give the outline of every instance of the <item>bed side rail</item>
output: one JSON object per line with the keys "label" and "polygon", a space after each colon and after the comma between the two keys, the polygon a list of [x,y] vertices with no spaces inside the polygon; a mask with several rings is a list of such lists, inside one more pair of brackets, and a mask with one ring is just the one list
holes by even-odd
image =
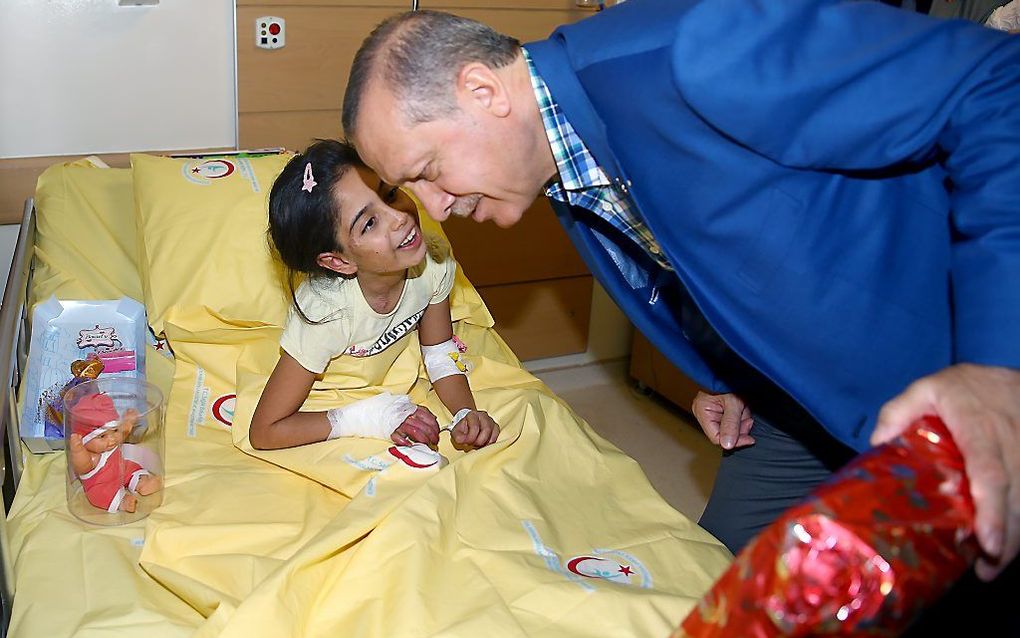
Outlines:
{"label": "bed side rail", "polygon": [[25,204],[20,230],[0,308],[0,420],[0,438],[4,443],[4,452],[0,466],[0,480],[3,496],[3,515],[0,519],[0,604],[2,608],[2,632],[5,636],[9,624],[14,592],[13,565],[7,526],[7,517],[23,468],[20,440],[19,416],[17,406],[17,390],[27,354],[26,332],[27,310],[27,294],[34,251],[35,217],[34,200],[30,197]]}

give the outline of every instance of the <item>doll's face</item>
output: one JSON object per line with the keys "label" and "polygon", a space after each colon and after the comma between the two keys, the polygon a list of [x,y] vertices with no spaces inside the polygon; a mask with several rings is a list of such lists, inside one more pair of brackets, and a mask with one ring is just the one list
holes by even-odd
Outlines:
{"label": "doll's face", "polygon": [[104,453],[114,449],[125,441],[125,433],[119,428],[110,430],[107,430],[96,436],[83,445],[87,451],[94,453]]}

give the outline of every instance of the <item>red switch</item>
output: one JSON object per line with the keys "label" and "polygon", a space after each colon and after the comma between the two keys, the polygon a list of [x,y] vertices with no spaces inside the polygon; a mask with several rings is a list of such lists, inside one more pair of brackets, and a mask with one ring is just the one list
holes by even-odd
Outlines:
{"label": "red switch", "polygon": [[258,48],[267,49],[278,49],[285,46],[286,30],[286,22],[284,18],[277,16],[261,16],[256,19],[255,24],[256,29],[255,38],[255,43]]}

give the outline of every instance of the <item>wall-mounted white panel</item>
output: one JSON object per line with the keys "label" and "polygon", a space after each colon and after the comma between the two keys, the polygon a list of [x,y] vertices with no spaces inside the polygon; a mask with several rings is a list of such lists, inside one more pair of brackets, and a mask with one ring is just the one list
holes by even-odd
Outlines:
{"label": "wall-mounted white panel", "polygon": [[20,157],[142,150],[236,147],[235,34],[233,0],[163,0],[156,6],[119,6],[118,0],[0,0],[0,157]]}

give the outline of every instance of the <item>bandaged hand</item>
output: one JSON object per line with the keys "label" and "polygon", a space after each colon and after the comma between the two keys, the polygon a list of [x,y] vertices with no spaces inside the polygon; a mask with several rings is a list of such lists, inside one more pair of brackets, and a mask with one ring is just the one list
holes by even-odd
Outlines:
{"label": "bandaged hand", "polygon": [[406,444],[408,436],[415,441],[430,443],[438,442],[438,421],[427,409],[412,403],[407,395],[395,395],[385,392],[370,398],[345,406],[329,410],[326,414],[332,428],[326,439],[333,439],[341,437],[358,437],[388,439],[400,444]]}
{"label": "bandaged hand", "polygon": [[451,438],[457,448],[478,448],[483,447],[496,441],[500,431],[498,424],[484,411],[476,410],[471,410],[451,428]]}

